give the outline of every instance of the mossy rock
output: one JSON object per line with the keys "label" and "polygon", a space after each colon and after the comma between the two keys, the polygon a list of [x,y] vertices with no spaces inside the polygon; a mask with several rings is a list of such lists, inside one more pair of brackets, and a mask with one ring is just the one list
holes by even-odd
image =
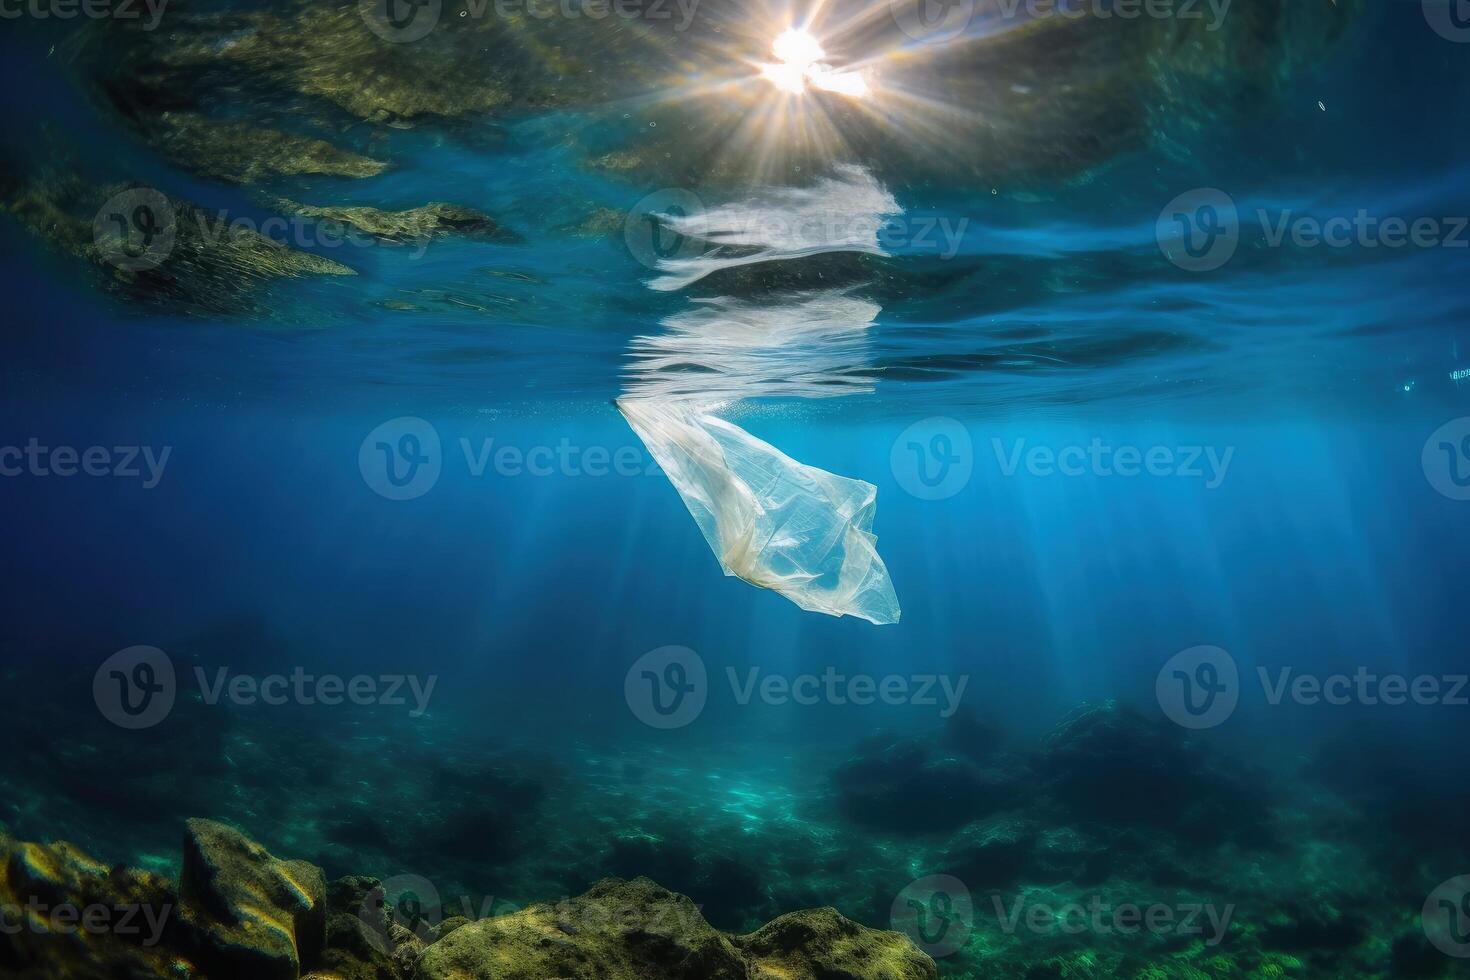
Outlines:
{"label": "mossy rock", "polygon": [[191,934],[211,980],[297,980],[303,969],[316,965],[322,958],[327,932],[327,889],[322,870],[305,862],[276,860],[266,849],[234,828],[211,820],[192,819],[187,822],[180,888],[182,921]]}

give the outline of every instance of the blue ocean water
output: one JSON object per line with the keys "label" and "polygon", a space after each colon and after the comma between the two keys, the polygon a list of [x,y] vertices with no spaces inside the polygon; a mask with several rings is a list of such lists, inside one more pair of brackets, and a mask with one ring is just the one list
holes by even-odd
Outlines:
{"label": "blue ocean water", "polygon": [[[617,97],[371,133],[372,152],[395,163],[376,177],[284,175],[262,187],[212,178],[168,156],[86,86],[66,28],[25,22],[5,38],[6,177],[68,167],[96,183],[125,178],[260,227],[284,199],[400,210],[443,199],[490,214],[519,241],[447,237],[365,246],[291,242],[356,274],[263,280],[244,311],[117,291],[10,205],[0,219],[7,321],[0,354],[0,499],[4,528],[0,693],[11,749],[0,772],[0,828],[24,840],[71,839],[111,860],[172,871],[184,819],[217,817],[337,875],[421,875],[443,893],[527,904],[579,893],[600,877],[645,875],[696,898],[717,928],[743,932],[791,909],[826,904],[869,926],[904,929],[890,907],[933,874],[962,881],[976,899],[968,944],[920,942],[945,976],[1460,976],[1470,944],[1444,939],[1419,907],[1439,883],[1467,873],[1463,594],[1470,575],[1470,371],[1468,48],[1435,32],[1418,2],[1361,8],[1331,46],[1244,113],[1192,98],[1194,117],[1157,105],[1149,139],[1068,175],[919,167],[859,144],[800,179],[687,182],[587,165],[585,153],[638,147],[650,99]],[[657,454],[619,413],[620,396],[717,415],[793,462],[875,487],[875,545],[903,615],[888,626],[810,611],[724,571]],[[1075,944],[1001,929],[990,895],[1030,900],[1050,895],[1180,903],[1177,888],[1240,908],[1224,944],[1139,943],[1091,932]],[[172,713],[139,731],[119,724],[103,662],[140,644],[160,650],[176,676]],[[1071,829],[1120,866],[1065,873],[1043,861],[1000,872],[963,842],[1009,813],[1038,855]],[[337,706],[298,693],[277,707],[210,684],[300,674],[395,681],[400,697]],[[1384,219],[1423,220],[1424,243],[1385,244]],[[649,211],[639,202],[673,188],[709,211]],[[717,227],[756,214],[811,217],[811,226]],[[1347,245],[1315,241],[1334,217]],[[644,658],[674,646],[678,672]],[[967,724],[1006,746],[975,748]]]}

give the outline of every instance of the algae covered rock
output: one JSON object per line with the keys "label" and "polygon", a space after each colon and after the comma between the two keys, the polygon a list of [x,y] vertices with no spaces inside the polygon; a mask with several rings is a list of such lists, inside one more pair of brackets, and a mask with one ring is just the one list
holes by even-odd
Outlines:
{"label": "algae covered rock", "polygon": [[171,883],[161,876],[141,870],[109,867],[70,843],[25,843],[0,836],[0,965],[0,975],[17,980],[108,980],[119,977],[190,977],[193,966],[169,947],[176,933],[176,900]]}
{"label": "algae covered rock", "polygon": [[737,939],[736,943],[751,959],[751,980],[756,980],[929,980],[938,977],[934,961],[902,934],[868,928],[846,918],[832,908],[799,911],[779,917],[756,932]]}
{"label": "algae covered rock", "polygon": [[416,966],[415,980],[462,980],[489,976],[501,980],[726,980],[929,980],[936,976],[934,962],[900,934],[866,928],[829,909],[809,910],[782,916],[751,935],[732,937],[711,928],[691,899],[672,893],[646,878],[631,880],[605,879],[583,895],[555,905],[537,905],[506,916],[462,925],[426,949]]}
{"label": "algae covered rock", "polygon": [[935,738],[924,736],[876,736],[861,743],[852,757],[840,766],[834,775],[842,811],[855,822],[880,829],[917,833],[956,829],[1003,807],[1014,805],[1023,794],[1024,781],[1011,760],[989,759],[986,765],[977,764],[972,750],[945,751]]}
{"label": "algae covered rock", "polygon": [[326,940],[327,913],[325,877],[320,869],[303,861],[281,861],[236,829],[211,820],[191,819],[187,823],[180,888],[183,921],[198,943],[200,959],[213,980],[296,980],[303,968],[313,966],[321,959]]}
{"label": "algae covered rock", "polygon": [[746,980],[746,963],[728,937],[711,928],[690,899],[668,891],[645,878],[628,881],[606,879],[581,896],[553,905],[535,905],[510,915],[463,925],[429,947],[418,963],[415,980],[460,980],[467,977],[495,977],[499,980],[541,980],[548,977],[583,980]]}

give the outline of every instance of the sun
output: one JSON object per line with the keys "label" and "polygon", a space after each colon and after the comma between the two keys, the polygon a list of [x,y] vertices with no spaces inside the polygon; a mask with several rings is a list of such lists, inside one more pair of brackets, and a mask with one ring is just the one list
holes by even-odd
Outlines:
{"label": "sun", "polygon": [[772,53],[778,62],[761,65],[761,75],[780,91],[792,95],[803,95],[811,88],[832,92],[851,98],[863,98],[869,94],[869,86],[861,73],[837,71],[824,63],[827,55],[817,38],[805,30],[798,28],[788,28],[776,37],[772,45]]}

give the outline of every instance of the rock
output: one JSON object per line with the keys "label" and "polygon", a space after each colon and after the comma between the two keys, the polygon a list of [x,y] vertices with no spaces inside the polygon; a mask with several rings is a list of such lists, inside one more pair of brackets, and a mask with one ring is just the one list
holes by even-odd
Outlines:
{"label": "rock", "polygon": [[295,205],[286,202],[287,209],[303,216],[344,223],[382,240],[403,243],[421,241],[448,234],[508,244],[523,242],[521,236],[501,226],[493,218],[474,209],[458,205],[436,202],[403,211],[391,211],[359,206],[343,207]]}
{"label": "rock", "polygon": [[1413,978],[1429,978],[1443,975],[1448,965],[1447,957],[1430,943],[1422,929],[1417,928],[1400,933],[1393,941],[1391,951],[1392,975],[1396,977]]}
{"label": "rock", "polygon": [[879,737],[862,742],[856,755],[840,767],[834,775],[842,811],[855,822],[881,829],[917,833],[955,829],[1006,805],[1014,805],[1022,794],[1022,782],[1013,767],[1001,765],[983,768],[964,755],[941,753],[932,737]]}
{"label": "rock", "polygon": [[193,965],[170,949],[169,940],[175,936],[177,898],[170,883],[160,876],[141,870],[111,868],[65,841],[51,844],[24,843],[0,836],[0,971],[0,975],[16,980],[108,980],[138,977],[190,977]]}
{"label": "rock", "polygon": [[1289,949],[1344,949],[1355,946],[1367,936],[1367,926],[1362,917],[1351,909],[1319,896],[1307,901],[1294,901],[1282,904],[1265,922],[1265,940],[1271,946]]}
{"label": "rock", "polygon": [[997,887],[1012,884],[1029,864],[1036,846],[1036,835],[1033,827],[1020,814],[999,814],[967,826],[952,838],[944,853],[941,865],[944,872],[961,880],[971,887]]}
{"label": "rock", "polygon": [[1044,740],[1034,765],[1043,779],[1044,792],[1061,823],[1079,826],[1101,824],[1122,828],[1143,826],[1163,829],[1198,843],[1215,844],[1237,837],[1262,834],[1271,795],[1262,789],[1270,785],[1261,779],[1250,783],[1227,759],[1188,740],[1180,729],[1161,720],[1149,720],[1133,709],[1110,702],[1084,704],[1069,714]]}
{"label": "rock", "polygon": [[192,819],[187,822],[180,887],[182,921],[194,936],[201,962],[213,980],[296,980],[303,969],[313,967],[321,960],[327,936],[327,888],[322,870],[304,862],[278,860],[241,832],[212,820]]}
{"label": "rock", "polygon": [[326,942],[319,973],[323,980],[396,980],[400,971],[394,959],[395,948],[388,940],[388,915],[381,900],[381,885],[377,879],[363,876],[348,876],[329,883],[327,895]]}
{"label": "rock", "polygon": [[466,977],[494,977],[498,980],[542,980],[553,977],[569,980],[747,980],[747,965],[728,937],[712,929],[690,899],[669,892],[646,878],[631,880],[605,879],[583,895],[556,905],[535,905],[515,913],[462,926],[426,950],[414,975],[417,980],[459,980]]}
{"label": "rock", "polygon": [[463,980],[474,976],[506,980],[776,980],[930,980],[936,976],[934,963],[900,934],[865,928],[826,908],[784,915],[749,936],[731,937],[712,928],[689,899],[666,890],[644,877],[630,881],[605,879],[583,895],[556,905],[537,905],[506,916],[462,925],[424,951],[414,973],[414,980]]}
{"label": "rock", "polygon": [[933,980],[938,976],[934,962],[902,934],[866,928],[844,917],[832,908],[799,911],[781,916],[754,933],[735,939],[736,945],[752,959],[751,980],[913,980]]}

